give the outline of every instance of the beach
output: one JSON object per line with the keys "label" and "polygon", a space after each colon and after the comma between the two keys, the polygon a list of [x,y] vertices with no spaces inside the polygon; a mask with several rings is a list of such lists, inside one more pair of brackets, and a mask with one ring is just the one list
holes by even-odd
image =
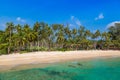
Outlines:
{"label": "beach", "polygon": [[114,51],[110,50],[106,51],[98,50],[91,50],[89,51],[69,51],[61,52],[57,51],[49,52],[34,52],[22,54],[16,54],[4,55],[0,56],[0,69],[2,69],[6,67],[10,67],[9,68],[19,65],[35,64],[46,64],[50,63],[61,62],[73,60],[87,59],[98,58],[109,58],[116,57],[120,57],[120,51]]}
{"label": "beach", "polygon": [[57,80],[97,80],[107,80],[105,79],[112,80],[119,80],[120,70],[120,52],[118,51],[95,51],[90,50],[92,51],[75,51],[57,52],[38,52],[22,54],[16,54],[6,55],[0,56],[0,80],[40,80],[52,80],[50,79]]}

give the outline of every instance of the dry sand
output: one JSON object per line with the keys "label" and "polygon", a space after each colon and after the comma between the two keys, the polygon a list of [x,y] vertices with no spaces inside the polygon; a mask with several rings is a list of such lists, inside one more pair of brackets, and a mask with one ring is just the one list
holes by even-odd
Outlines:
{"label": "dry sand", "polygon": [[110,50],[106,51],[96,50],[92,50],[88,51],[72,51],[60,52],[56,51],[52,52],[34,52],[23,54],[16,54],[4,55],[0,56],[0,70],[2,70],[4,68],[6,67],[4,66],[11,67],[18,65],[31,64],[49,63],[59,62],[72,60],[87,59],[92,58],[103,57],[101,58],[105,57],[103,58],[112,57],[110,58],[115,57],[120,57],[120,51],[114,51]]}

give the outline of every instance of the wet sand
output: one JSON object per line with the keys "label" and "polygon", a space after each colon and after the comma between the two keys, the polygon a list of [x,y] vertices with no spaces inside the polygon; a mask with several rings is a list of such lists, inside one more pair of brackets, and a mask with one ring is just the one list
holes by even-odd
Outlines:
{"label": "wet sand", "polygon": [[73,60],[87,59],[96,58],[105,58],[120,57],[120,51],[114,51],[110,50],[106,51],[96,50],[92,50],[88,51],[72,51],[60,52],[56,51],[52,52],[34,52],[23,54],[16,54],[4,55],[0,56],[0,70],[12,69],[11,68],[13,67],[22,65],[26,65],[39,64],[46,64],[58,62],[61,62]]}

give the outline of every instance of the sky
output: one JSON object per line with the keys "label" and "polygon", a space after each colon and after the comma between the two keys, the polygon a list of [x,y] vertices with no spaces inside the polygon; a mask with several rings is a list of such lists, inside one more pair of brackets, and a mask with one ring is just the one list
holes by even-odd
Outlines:
{"label": "sky", "polygon": [[69,24],[70,29],[75,28],[77,28],[82,25],[94,32],[95,31],[98,29],[101,31],[105,31],[110,25],[115,25],[113,24],[117,22],[120,23],[120,0],[0,0],[0,30],[4,30],[6,26],[6,22],[14,22],[14,24],[28,24],[32,27],[33,24],[37,21],[42,22],[42,21],[47,23],[50,24],[56,23],[63,24]]}

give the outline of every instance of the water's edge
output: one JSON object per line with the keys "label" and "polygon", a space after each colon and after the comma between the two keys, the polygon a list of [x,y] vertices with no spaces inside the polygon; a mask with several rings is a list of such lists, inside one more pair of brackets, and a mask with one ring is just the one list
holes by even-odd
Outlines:
{"label": "water's edge", "polygon": [[75,59],[71,60],[59,61],[60,62],[55,61],[51,63],[37,63],[25,64],[19,65],[21,64],[10,66],[2,66],[1,64],[0,69],[0,73],[5,72],[17,71],[22,70],[30,69],[37,68],[44,68],[48,66],[50,66],[56,64],[60,64],[68,62],[71,62],[82,61],[80,62],[85,61],[94,60],[99,59],[103,59],[104,60],[109,59],[120,58],[118,55],[118,57],[114,56],[116,57],[98,57],[94,58],[80,59]]}

